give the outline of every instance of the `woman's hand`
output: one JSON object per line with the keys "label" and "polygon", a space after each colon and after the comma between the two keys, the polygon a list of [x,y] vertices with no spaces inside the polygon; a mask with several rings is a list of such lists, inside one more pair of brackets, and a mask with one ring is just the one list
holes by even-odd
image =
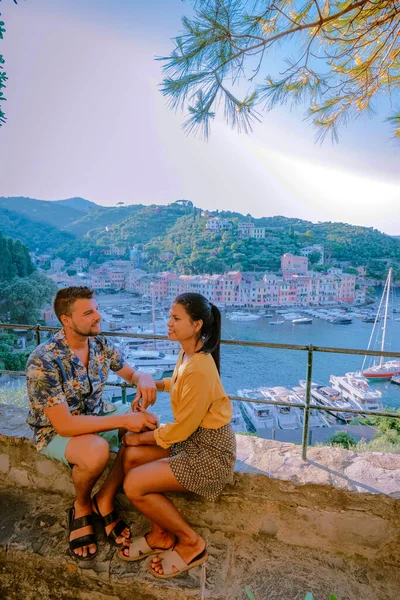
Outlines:
{"label": "woman's hand", "polygon": [[123,436],[121,442],[124,447],[134,446],[136,446],[140,445],[139,437],[139,433],[128,433]]}

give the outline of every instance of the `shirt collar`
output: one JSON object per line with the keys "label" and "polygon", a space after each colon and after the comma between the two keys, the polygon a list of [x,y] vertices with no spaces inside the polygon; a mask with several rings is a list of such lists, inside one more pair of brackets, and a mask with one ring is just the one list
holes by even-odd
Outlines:
{"label": "shirt collar", "polygon": [[[54,339],[58,346],[63,352],[65,356],[70,357],[72,361],[76,364],[81,364],[81,362],[77,356],[73,353],[68,343],[65,332],[63,328],[54,335]],[[96,345],[93,337],[89,337],[89,345],[90,357],[94,356]]]}

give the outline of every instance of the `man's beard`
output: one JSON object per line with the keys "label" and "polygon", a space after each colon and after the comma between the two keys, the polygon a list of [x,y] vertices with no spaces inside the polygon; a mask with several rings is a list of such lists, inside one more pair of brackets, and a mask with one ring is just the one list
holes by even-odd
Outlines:
{"label": "man's beard", "polygon": [[[91,327],[88,332],[85,332],[81,330],[74,324],[72,328],[75,333],[84,337],[92,337],[101,333],[101,326],[98,330],[94,331],[94,327]],[[99,322],[97,326],[100,326],[100,322]]]}

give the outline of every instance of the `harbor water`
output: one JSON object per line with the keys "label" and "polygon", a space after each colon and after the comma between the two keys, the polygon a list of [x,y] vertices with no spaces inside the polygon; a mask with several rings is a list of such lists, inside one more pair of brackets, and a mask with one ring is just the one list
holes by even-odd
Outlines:
{"label": "harbor water", "polygon": [[[229,319],[229,313],[222,312],[222,339],[228,340],[257,341],[261,342],[319,346],[341,348],[366,349],[373,325],[362,321],[362,318],[354,317],[351,324],[342,325],[331,323],[315,317],[310,325],[293,324],[289,320],[280,325],[269,324],[280,319],[280,315],[273,311],[268,311],[274,313],[272,318],[261,317],[255,321],[234,321]],[[306,378],[307,360],[307,351],[300,351],[234,346],[223,344],[221,350],[221,375],[224,386],[229,395],[236,395],[239,388],[249,388],[281,386],[291,388]],[[314,352],[312,380],[328,386],[330,374],[343,375],[347,372],[360,370],[363,360],[363,356]],[[391,408],[400,408],[400,387],[387,381],[371,382],[372,387],[381,391],[383,406]],[[400,352],[400,322],[389,318],[387,325],[385,349]],[[155,410],[164,423],[172,418],[168,394],[159,394]],[[132,301],[127,298],[104,296],[98,304],[121,306]],[[123,322],[134,326],[140,324],[149,326],[149,318],[129,315]],[[400,307],[400,289],[394,299],[394,304]],[[398,313],[394,317],[400,317]],[[300,431],[295,437],[299,437]]]}
{"label": "harbor water", "polygon": [[[273,315],[267,318],[263,314],[256,320],[231,320],[229,312],[222,312],[222,340],[251,341],[282,344],[309,345],[336,348],[350,348],[363,350],[367,348],[373,325],[353,315],[351,324],[335,324],[314,316],[311,324],[294,324],[275,311],[267,311]],[[305,380],[307,368],[307,351],[261,348],[222,344],[221,351],[221,376],[225,389],[229,395],[236,396],[239,389],[282,386],[286,388],[292,388],[299,385],[299,380]],[[139,301],[126,294],[98,296],[99,307],[103,317],[103,331],[108,330],[114,314],[120,310],[121,314],[117,322],[118,332],[137,332],[138,326],[147,331],[152,328],[151,314],[133,315],[130,311]],[[364,356],[314,352],[312,381],[329,386],[330,375],[340,376],[350,371],[360,371]],[[375,429],[366,426],[344,425],[331,418],[331,428],[315,428],[312,432],[313,442],[327,441],[336,430],[347,430],[357,439],[363,438],[372,439]],[[400,409],[400,387],[387,380],[370,381],[370,385],[381,392],[382,403],[385,408]],[[400,352],[400,311],[387,320],[385,350]],[[159,393],[153,410],[164,424],[172,419],[168,393]],[[283,441],[301,442],[301,428],[290,431],[277,430],[269,432],[267,436]],[[166,335],[167,309],[156,311],[157,333]],[[249,422],[239,418],[237,431],[253,431]],[[24,387],[24,378],[20,377],[8,382],[7,386]],[[393,304],[400,309],[400,290],[396,290]],[[300,309],[289,310],[304,315]],[[271,324],[279,321],[284,321],[278,325]],[[376,327],[382,327],[381,322]]]}

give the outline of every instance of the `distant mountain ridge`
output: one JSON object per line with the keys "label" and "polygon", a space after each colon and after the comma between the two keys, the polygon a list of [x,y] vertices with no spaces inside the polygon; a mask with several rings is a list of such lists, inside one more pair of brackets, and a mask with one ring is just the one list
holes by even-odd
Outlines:
{"label": "distant mountain ridge", "polygon": [[85,212],[91,208],[94,208],[100,206],[95,203],[86,199],[78,197],[53,201],[59,204],[65,205],[80,211]]}

